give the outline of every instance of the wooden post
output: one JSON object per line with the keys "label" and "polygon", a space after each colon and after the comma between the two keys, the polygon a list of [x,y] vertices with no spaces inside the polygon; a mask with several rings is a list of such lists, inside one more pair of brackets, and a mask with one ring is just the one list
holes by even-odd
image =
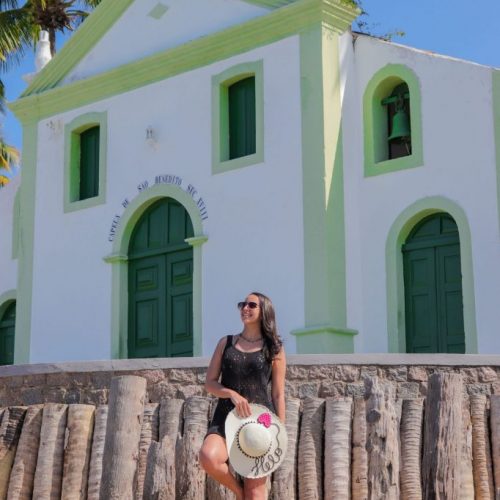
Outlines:
{"label": "wooden post", "polygon": [[28,408],[25,417],[9,482],[8,496],[9,500],[22,500],[31,498],[33,490],[33,485],[37,460],[43,411],[43,405],[33,405]]}
{"label": "wooden post", "polygon": [[321,500],[323,497],[323,471],[322,467],[323,449],[323,432],[325,403],[324,399],[316,398],[307,398],[303,400],[303,410],[300,431],[298,455],[298,469],[300,472],[298,477],[299,495],[300,500]]}
{"label": "wooden post", "polygon": [[366,404],[364,398],[356,398],[354,401],[353,430],[352,443],[352,500],[368,500],[368,485],[367,481],[368,473],[368,455],[366,449],[367,432],[366,411]]}
{"label": "wooden post", "polygon": [[299,432],[300,404],[300,399],[287,398],[286,403],[286,427],[288,439],[288,443],[287,452],[282,464],[273,475],[273,482],[272,487],[273,495],[273,499],[280,500],[294,500],[297,498],[296,489],[296,482],[297,480],[296,473],[297,448]]}
{"label": "wooden post", "polygon": [[462,407],[463,389],[462,378],[459,374],[445,373],[435,373],[430,376],[428,382],[428,391],[425,406],[424,433],[424,448],[422,466],[423,499],[428,500],[457,500],[460,496],[460,481],[462,442]]}
{"label": "wooden post", "polygon": [[92,437],[94,425],[94,414],[95,408],[93,405],[77,404],[71,404],[68,409],[66,437],[66,443],[64,455],[64,460],[62,490],[62,497],[66,500],[85,500],[87,497],[87,487],[88,473],[91,450]]}
{"label": "wooden post", "polygon": [[490,422],[492,441],[492,451],[494,470],[495,496],[496,500],[500,500],[500,395],[491,395],[490,400],[491,409],[490,412]]}
{"label": "wooden post", "polygon": [[401,450],[401,500],[422,500],[421,475],[421,461],[422,439],[423,415],[423,399],[403,400],[400,432]]}
{"label": "wooden post", "polygon": [[396,406],[394,386],[388,382],[382,382],[376,377],[370,377],[365,381],[367,389],[368,397],[366,404],[367,433],[368,469],[368,488],[369,498],[383,498],[387,500],[399,500],[399,433],[398,410]]}
{"label": "wooden post", "polygon": [[140,439],[138,467],[136,476],[135,495],[136,500],[143,500],[144,480],[146,475],[146,471],[148,456],[148,452],[152,441],[158,441],[159,425],[158,417],[159,413],[159,405],[155,403],[145,405]]}
{"label": "wooden post", "polygon": [[461,474],[460,500],[469,500],[474,498],[474,482],[473,475],[472,452],[472,425],[471,420],[469,398],[464,398],[462,404],[462,427],[464,437],[462,441],[461,468]]}
{"label": "wooden post", "polygon": [[324,496],[325,500],[350,500],[351,490],[351,430],[352,398],[345,398],[339,399],[327,398],[325,408],[325,438],[324,455],[325,459],[324,486]]}
{"label": "wooden post", "polygon": [[160,442],[152,441],[149,448],[147,459],[146,473],[144,482],[143,495],[143,500],[175,500],[175,444],[169,436],[165,436]]}
{"label": "wooden post", "polygon": [[110,388],[107,427],[103,459],[103,468],[100,495],[100,500],[132,500],[134,496],[134,481],[137,470],[137,464],[146,390],[146,378],[132,376],[113,377]]}
{"label": "wooden post", "polygon": [[183,418],[182,413],[183,415],[184,400],[178,399],[166,399],[161,402],[159,413],[159,442],[165,437],[168,436],[175,444],[181,433]]}
{"label": "wooden post", "polygon": [[108,411],[108,405],[102,405],[97,407],[95,411],[94,426],[91,457],[89,467],[88,490],[88,495],[87,500],[99,500],[102,472],[104,447],[106,435],[106,431]]}
{"label": "wooden post", "polygon": [[475,496],[476,500],[493,500],[494,496],[493,475],[492,470],[488,423],[486,406],[487,400],[485,395],[471,395],[470,399],[471,409],[472,433],[473,465],[473,469]]}
{"label": "wooden post", "polygon": [[64,445],[67,417],[67,404],[58,404],[48,403],[44,405],[40,435],[40,442],[36,468],[35,473],[33,491],[33,500],[59,500],[61,496],[61,492],[63,468]]}
{"label": "wooden post", "polygon": [[176,484],[177,498],[181,498],[184,500],[197,500],[204,498],[206,485],[206,477],[205,473],[199,464],[198,454],[201,447],[207,430],[208,418],[208,414],[210,403],[208,398],[195,396],[186,400],[184,407],[184,431],[182,437],[179,442],[179,457],[177,462],[178,468],[176,472]]}
{"label": "wooden post", "polygon": [[0,499],[4,500],[7,496],[10,476],[15,457],[19,439],[27,407],[13,406],[8,408],[4,411],[0,428]]}

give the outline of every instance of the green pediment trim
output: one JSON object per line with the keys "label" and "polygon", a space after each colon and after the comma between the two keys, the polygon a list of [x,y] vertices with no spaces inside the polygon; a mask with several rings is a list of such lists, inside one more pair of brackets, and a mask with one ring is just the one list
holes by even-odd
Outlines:
{"label": "green pediment trim", "polygon": [[52,88],[66,73],[58,70],[57,56],[47,67],[47,85],[41,85],[42,73],[22,97],[8,106],[22,122],[36,120],[157,82],[173,76],[250,50],[298,33],[306,27],[318,23],[322,23],[338,33],[345,32],[359,13],[357,9],[347,6],[340,0],[300,0],[294,3],[276,10],[266,15],[216,33],[122,66],[92,77],[70,83],[60,87]]}
{"label": "green pediment trim", "polygon": [[75,67],[113,25],[133,2],[135,0],[104,0],[98,6],[66,43],[59,53],[50,62],[36,77],[21,96],[22,97],[38,93],[55,86]]}

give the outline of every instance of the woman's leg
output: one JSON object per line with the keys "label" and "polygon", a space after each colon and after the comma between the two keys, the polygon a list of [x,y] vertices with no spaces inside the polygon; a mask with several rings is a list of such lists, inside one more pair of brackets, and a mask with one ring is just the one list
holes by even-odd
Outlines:
{"label": "woman's leg", "polygon": [[244,481],[244,500],[267,500],[267,477],[262,477],[264,478],[252,479],[246,478]]}
{"label": "woman's leg", "polygon": [[219,434],[209,434],[205,439],[199,454],[200,463],[203,469],[212,477],[217,481],[228,488],[236,494],[237,500],[244,500],[243,489],[236,479],[231,473],[227,463],[228,457],[225,440]]}

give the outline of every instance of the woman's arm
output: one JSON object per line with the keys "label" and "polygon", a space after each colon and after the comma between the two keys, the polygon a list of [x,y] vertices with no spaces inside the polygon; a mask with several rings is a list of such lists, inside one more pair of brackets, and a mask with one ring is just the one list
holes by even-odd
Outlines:
{"label": "woman's arm", "polygon": [[284,424],[285,420],[285,384],[286,364],[286,360],[284,348],[282,347],[278,355],[274,358],[272,368],[272,386],[271,393],[273,402],[277,415]]}
{"label": "woman's arm", "polygon": [[227,340],[227,337],[223,337],[218,343],[208,367],[206,376],[205,387],[206,391],[222,399],[231,399],[239,415],[243,417],[247,417],[251,415],[250,407],[247,400],[235,391],[228,388],[219,383],[219,379],[221,371],[222,357]]}

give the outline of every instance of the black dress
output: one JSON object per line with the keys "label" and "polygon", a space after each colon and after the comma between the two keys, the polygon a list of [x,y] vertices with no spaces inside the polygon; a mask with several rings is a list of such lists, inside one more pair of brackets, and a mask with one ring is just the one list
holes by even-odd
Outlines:
{"label": "black dress", "polygon": [[[221,372],[221,384],[225,387],[235,391],[252,403],[264,405],[272,411],[275,411],[269,395],[269,384],[272,372],[272,363],[266,359],[262,349],[255,352],[246,353],[239,350],[233,345],[233,336],[229,335],[222,355]],[[217,434],[225,438],[225,422],[227,414],[235,407],[229,398],[219,398],[213,417],[206,434]]]}

